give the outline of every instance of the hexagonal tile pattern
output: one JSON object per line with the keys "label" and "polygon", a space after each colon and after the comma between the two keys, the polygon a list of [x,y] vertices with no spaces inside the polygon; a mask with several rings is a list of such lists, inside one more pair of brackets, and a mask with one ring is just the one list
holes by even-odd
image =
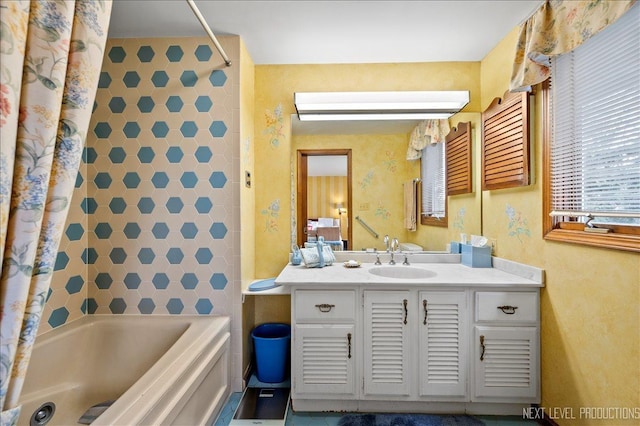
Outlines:
{"label": "hexagonal tile pattern", "polygon": [[94,178],[94,182],[97,188],[102,189],[108,189],[112,182],[111,176],[106,172],[98,172]]}
{"label": "hexagonal tile pattern", "polygon": [[152,97],[148,96],[141,96],[139,100],[138,101],[137,106],[140,112],[143,113],[148,113],[152,112],[154,107],[155,107],[155,102],[154,102]]}
{"label": "hexagonal tile pattern", "polygon": [[90,247],[91,248],[87,248],[82,252],[81,256],[81,260],[86,264],[94,264],[97,260],[99,255],[95,249]]}
{"label": "hexagonal tile pattern", "polygon": [[196,201],[194,205],[198,213],[203,214],[209,213],[211,210],[213,205],[212,204],[209,198],[205,197],[199,197]]}
{"label": "hexagonal tile pattern", "polygon": [[111,84],[112,80],[108,72],[103,71],[100,74],[98,85],[98,88],[109,88],[110,84]]}
{"label": "hexagonal tile pattern", "polygon": [[127,255],[124,249],[119,247],[117,247],[112,249],[109,255],[109,256],[111,260],[114,264],[122,264],[126,261]]}
{"label": "hexagonal tile pattern", "polygon": [[181,283],[184,289],[191,290],[195,289],[198,283],[198,279],[196,275],[193,273],[186,273],[182,276],[181,281]]}
{"label": "hexagonal tile pattern", "polygon": [[80,171],[79,170],[76,176],[76,181],[74,186],[76,189],[81,187],[84,181],[84,180]]}
{"label": "hexagonal tile pattern", "polygon": [[210,73],[209,80],[213,87],[223,87],[227,79],[227,77],[224,71],[220,70],[215,70]]}
{"label": "hexagonal tile pattern", "polygon": [[127,306],[125,300],[122,298],[117,297],[119,298],[114,298],[109,305],[109,308],[112,314],[123,314],[125,311]]}
{"label": "hexagonal tile pattern", "polygon": [[167,302],[166,306],[167,310],[170,314],[180,314],[184,308],[184,306],[181,300],[177,298],[172,298]]}
{"label": "hexagonal tile pattern", "polygon": [[120,46],[115,46],[110,49],[108,55],[112,63],[122,63],[125,57],[126,57],[126,53],[124,49]]}
{"label": "hexagonal tile pattern", "polygon": [[197,133],[198,129],[198,128],[195,122],[191,121],[186,121],[181,125],[180,130],[181,132],[184,137],[195,137]]}
{"label": "hexagonal tile pattern", "polygon": [[102,272],[97,274],[95,278],[95,282],[96,286],[100,289],[105,290],[110,288],[113,282],[113,280],[109,273]]}
{"label": "hexagonal tile pattern", "polygon": [[141,62],[151,62],[155,54],[151,46],[141,46],[138,51],[137,54],[138,57]]}
{"label": "hexagonal tile pattern", "polygon": [[95,299],[93,298],[89,298],[87,299],[86,300],[86,313],[89,314],[93,314],[97,311],[98,305]]}
{"label": "hexagonal tile pattern", "polygon": [[180,264],[184,258],[184,255],[181,249],[177,247],[173,247],[168,250],[166,257],[170,264]]}
{"label": "hexagonal tile pattern", "polygon": [[74,294],[75,294],[81,291],[84,284],[84,280],[81,275],[76,275],[71,277],[70,277],[65,286],[65,289],[69,295]]}
{"label": "hexagonal tile pattern", "polygon": [[196,149],[194,155],[199,163],[206,163],[211,159],[213,155],[210,148],[206,146],[201,146]]}
{"label": "hexagonal tile pattern", "polygon": [[180,231],[182,235],[185,239],[194,239],[198,232],[198,229],[196,225],[192,222],[187,222],[182,225]]}
{"label": "hexagonal tile pattern", "polygon": [[81,208],[85,214],[91,214],[95,213],[96,209],[97,209],[98,205],[94,198],[84,198],[81,203]]}
{"label": "hexagonal tile pattern", "polygon": [[141,248],[139,251],[137,256],[141,264],[152,264],[155,258],[155,254],[151,248]]}
{"label": "hexagonal tile pattern", "polygon": [[207,299],[201,298],[195,303],[196,312],[201,315],[207,315],[211,313],[213,309],[213,306],[211,302]]}
{"label": "hexagonal tile pattern", "polygon": [[123,180],[123,182],[128,189],[134,189],[138,187],[141,181],[141,180],[139,176],[136,172],[128,172],[124,175]]}
{"label": "hexagonal tile pattern", "polygon": [[140,133],[141,130],[137,122],[128,122],[124,125],[123,130],[124,134],[129,138],[137,138]]}
{"label": "hexagonal tile pattern", "polygon": [[209,180],[210,183],[213,188],[223,188],[227,180],[226,175],[222,172],[213,172],[210,177]]}
{"label": "hexagonal tile pattern", "polygon": [[141,229],[137,223],[133,222],[128,222],[123,229],[123,231],[125,235],[128,239],[137,239],[141,232]]}
{"label": "hexagonal tile pattern", "polygon": [[153,124],[152,128],[152,132],[156,138],[161,138],[166,137],[169,131],[169,128],[167,124],[163,121],[158,121]]}
{"label": "hexagonal tile pattern", "polygon": [[84,229],[81,224],[77,223],[71,223],[67,228],[65,232],[65,233],[70,241],[77,241],[81,239],[84,234]]}
{"label": "hexagonal tile pattern", "polygon": [[123,98],[118,96],[119,97],[114,97],[110,99],[109,106],[110,110],[114,113],[122,113],[126,107],[126,104]]}
{"label": "hexagonal tile pattern", "polygon": [[101,222],[96,225],[94,232],[98,239],[109,239],[112,233],[112,229],[109,223],[103,222]]}
{"label": "hexagonal tile pattern", "polygon": [[221,273],[214,273],[209,281],[211,285],[214,290],[224,290],[227,284],[227,279],[225,275]]}
{"label": "hexagonal tile pattern", "polygon": [[[98,156],[97,153],[94,148],[90,147],[85,147],[83,151],[83,157],[82,155],[83,161],[87,164],[93,164],[96,160]],[[109,126],[109,128],[109,133],[111,130]],[[107,124],[108,127],[108,123],[104,123]]]}
{"label": "hexagonal tile pattern", "polygon": [[142,298],[138,304],[138,309],[141,314],[152,314],[156,306],[152,299],[150,298]]}
{"label": "hexagonal tile pattern", "polygon": [[193,172],[184,172],[181,177],[180,180],[181,183],[184,188],[194,188],[196,185],[198,181],[197,175]]}
{"label": "hexagonal tile pattern", "polygon": [[166,205],[167,210],[172,214],[176,214],[181,212],[184,206],[183,202],[182,201],[179,197],[170,197],[167,202]]}
{"label": "hexagonal tile pattern", "polygon": [[56,261],[54,265],[54,271],[57,271],[62,270],[66,268],[70,260],[67,254],[63,251],[59,251],[56,257]]}
{"label": "hexagonal tile pattern", "polygon": [[203,247],[198,249],[195,254],[196,261],[200,264],[208,264],[210,263],[213,256],[212,252],[208,249],[210,248]]}
{"label": "hexagonal tile pattern", "polygon": [[130,273],[127,273],[124,279],[124,283],[127,289],[136,289],[140,286],[141,282],[141,280],[140,276],[136,273]]}
{"label": "hexagonal tile pattern", "polygon": [[127,206],[127,205],[124,199],[120,197],[114,197],[109,204],[109,207],[113,214],[122,214],[125,210]]}
{"label": "hexagonal tile pattern", "polygon": [[152,213],[155,207],[155,204],[152,198],[148,197],[142,197],[138,202],[137,206],[141,214],[148,214]]}
{"label": "hexagonal tile pattern", "polygon": [[122,164],[126,157],[126,151],[121,147],[113,147],[108,154],[109,158],[113,164]]}
{"label": "hexagonal tile pattern", "polygon": [[109,137],[112,131],[112,129],[110,126],[107,122],[98,122],[94,128],[94,132],[97,138],[103,139]]}
{"label": "hexagonal tile pattern", "polygon": [[210,228],[209,232],[211,236],[215,239],[220,239],[224,238],[227,232],[227,229],[224,223],[218,222],[214,222]]}
{"label": "hexagonal tile pattern", "polygon": [[223,137],[227,131],[227,127],[223,121],[213,121],[209,128],[210,134],[214,137]]}
{"label": "hexagonal tile pattern", "polygon": [[200,112],[208,112],[211,108],[213,104],[213,103],[209,97],[210,96],[203,95],[201,96],[200,96],[196,99],[195,104],[196,109]]}
{"label": "hexagonal tile pattern", "polygon": [[171,163],[180,163],[184,155],[184,154],[181,148],[176,146],[172,146],[167,149],[166,156],[167,160]]}
{"label": "hexagonal tile pattern", "polygon": [[64,307],[59,307],[61,308],[54,309],[48,321],[49,325],[53,328],[60,326],[66,323],[67,319],[69,315],[69,311]]}
{"label": "hexagonal tile pattern", "polygon": [[153,74],[151,79],[154,86],[158,88],[162,87],[166,87],[167,84],[169,80],[169,77],[165,71],[155,71]]}
{"label": "hexagonal tile pattern", "polygon": [[193,87],[196,85],[197,81],[197,74],[192,70],[186,70],[181,74],[180,79],[181,82],[184,87]]}
{"label": "hexagonal tile pattern", "polygon": [[130,88],[134,88],[137,87],[140,82],[140,78],[137,72],[135,71],[127,71],[123,77],[123,81],[126,87]]}
{"label": "hexagonal tile pattern", "polygon": [[179,96],[171,95],[173,96],[169,96],[165,104],[166,107],[169,112],[180,112],[184,104],[182,100]]}
{"label": "hexagonal tile pattern", "polygon": [[160,223],[155,223],[152,229],[152,233],[156,239],[165,239],[169,233],[169,229],[166,223],[162,222],[158,222]]}
{"label": "hexagonal tile pattern", "polygon": [[172,45],[167,49],[166,54],[167,59],[171,62],[179,62],[182,58],[184,53],[181,47],[177,45]]}
{"label": "hexagonal tile pattern", "polygon": [[156,289],[166,289],[168,286],[170,282],[169,277],[164,273],[156,273],[153,278],[152,281],[153,284]]}
{"label": "hexagonal tile pattern", "polygon": [[165,172],[155,172],[151,180],[155,188],[166,188],[169,182],[169,178]]}
{"label": "hexagonal tile pattern", "polygon": [[199,45],[195,50],[194,54],[195,54],[196,58],[201,62],[205,62],[209,60],[212,55],[212,51],[210,47],[207,45]]}
{"label": "hexagonal tile pattern", "polygon": [[140,162],[144,164],[147,163],[151,163],[155,157],[155,153],[151,147],[141,147],[138,152],[137,155]]}

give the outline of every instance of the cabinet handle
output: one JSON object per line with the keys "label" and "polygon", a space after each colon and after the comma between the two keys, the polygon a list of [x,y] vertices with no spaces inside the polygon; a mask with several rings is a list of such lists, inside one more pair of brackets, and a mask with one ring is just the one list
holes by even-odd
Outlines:
{"label": "cabinet handle", "polygon": [[502,306],[498,306],[497,309],[499,309],[504,313],[508,315],[512,315],[515,314],[515,310],[519,307],[515,306],[508,305],[504,305]]}
{"label": "cabinet handle", "polygon": [[428,313],[427,306],[427,300],[425,299],[424,298],[423,303],[424,317],[423,324],[426,325],[427,323],[427,317]]}
{"label": "cabinet handle", "polygon": [[320,311],[321,312],[325,313],[330,312],[335,305],[331,304],[316,304],[315,307],[317,307]]}
{"label": "cabinet handle", "polygon": [[348,342],[348,357],[350,360],[352,356],[351,353],[351,342],[352,334],[350,333],[349,332],[347,336]]}
{"label": "cabinet handle", "polygon": [[407,308],[408,300],[406,299],[403,300],[404,314],[404,324],[407,324],[408,309]]}
{"label": "cabinet handle", "polygon": [[480,336],[481,353],[480,357],[480,361],[482,361],[484,360],[485,348],[484,339],[485,341],[485,336],[483,335]]}

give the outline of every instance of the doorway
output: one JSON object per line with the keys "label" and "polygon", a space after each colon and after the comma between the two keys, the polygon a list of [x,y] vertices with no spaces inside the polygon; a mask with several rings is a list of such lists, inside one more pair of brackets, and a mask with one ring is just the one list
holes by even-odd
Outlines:
{"label": "doorway", "polygon": [[[302,247],[307,240],[308,234],[308,219],[319,219],[309,217],[309,183],[310,179],[309,172],[309,157],[346,156],[346,199],[341,200],[335,199],[331,199],[331,194],[326,194],[325,203],[329,203],[336,212],[340,224],[342,240],[345,242],[344,249],[351,250],[352,244],[352,193],[351,170],[351,149],[321,149],[317,150],[297,150],[297,179],[296,196],[297,202],[296,211],[297,227],[296,231],[297,237],[297,244]],[[339,204],[343,205],[338,212]]]}

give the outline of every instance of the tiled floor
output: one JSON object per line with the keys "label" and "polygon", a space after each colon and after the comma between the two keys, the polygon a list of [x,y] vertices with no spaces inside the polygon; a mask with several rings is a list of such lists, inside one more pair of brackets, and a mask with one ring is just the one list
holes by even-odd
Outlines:
{"label": "tiled floor", "polygon": [[[298,412],[294,413],[289,409],[286,420],[286,426],[336,426],[339,420],[344,413],[328,413],[324,412],[318,413]],[[532,420],[525,420],[518,416],[474,416],[488,426],[532,426],[538,424]],[[242,397],[242,393],[233,393],[214,424],[216,426],[225,426],[229,425],[233,417],[235,411]],[[253,377],[249,384],[251,386],[261,386]]]}

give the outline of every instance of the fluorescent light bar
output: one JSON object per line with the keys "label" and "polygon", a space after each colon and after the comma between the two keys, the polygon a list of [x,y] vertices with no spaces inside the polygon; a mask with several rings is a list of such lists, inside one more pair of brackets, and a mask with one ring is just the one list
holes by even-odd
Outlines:
{"label": "fluorescent light bar", "polygon": [[461,110],[469,101],[469,91],[396,91],[392,92],[294,92],[294,101],[300,121],[339,120],[402,120],[447,118]]}

